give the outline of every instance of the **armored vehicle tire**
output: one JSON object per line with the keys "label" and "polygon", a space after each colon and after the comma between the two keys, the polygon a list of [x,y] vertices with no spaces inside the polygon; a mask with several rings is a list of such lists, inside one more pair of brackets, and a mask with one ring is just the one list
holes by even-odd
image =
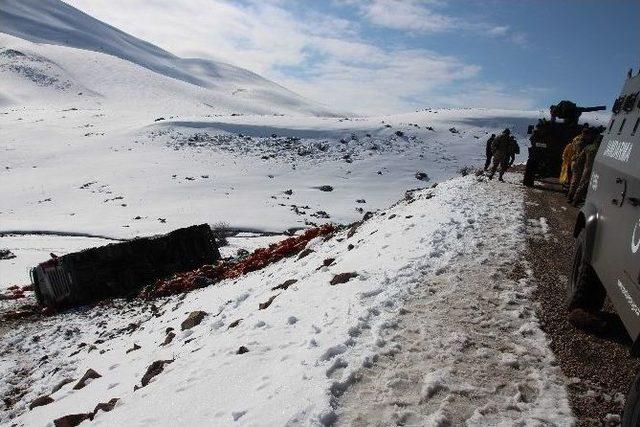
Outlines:
{"label": "armored vehicle tire", "polygon": [[640,373],[635,378],[626,397],[626,401],[622,419],[621,427],[635,427],[640,426]]}
{"label": "armored vehicle tire", "polygon": [[532,187],[534,184],[534,166],[535,168],[534,161],[530,158],[529,158],[526,163],[523,181],[523,185],[527,186],[528,187]]}
{"label": "armored vehicle tire", "polygon": [[571,276],[567,284],[567,309],[572,310],[578,308],[593,312],[598,311],[602,308],[606,295],[606,291],[597,276],[591,265],[587,262],[586,255],[586,229],[582,229],[576,241]]}

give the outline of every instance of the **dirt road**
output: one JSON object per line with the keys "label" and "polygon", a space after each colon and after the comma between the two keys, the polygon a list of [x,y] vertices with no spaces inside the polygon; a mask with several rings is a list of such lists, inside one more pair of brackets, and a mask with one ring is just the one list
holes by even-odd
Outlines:
{"label": "dirt road", "polygon": [[557,358],[559,365],[569,381],[569,397],[571,406],[580,426],[603,425],[617,425],[624,405],[624,398],[640,364],[629,356],[631,342],[608,301],[602,316],[608,323],[607,331],[599,337],[577,329],[567,322],[564,304],[566,284],[569,278],[574,244],[572,233],[578,210],[567,203],[562,194],[548,189],[530,189],[525,192],[525,212],[528,221],[545,218],[548,229],[548,236],[542,239],[535,236],[527,240],[526,258],[532,269],[537,288],[534,295],[540,305],[538,312],[542,327],[551,340],[551,348]]}

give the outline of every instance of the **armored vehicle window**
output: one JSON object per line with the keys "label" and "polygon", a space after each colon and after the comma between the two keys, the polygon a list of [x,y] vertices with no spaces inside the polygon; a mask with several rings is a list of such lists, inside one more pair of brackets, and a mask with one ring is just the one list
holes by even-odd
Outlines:
{"label": "armored vehicle window", "polygon": [[612,112],[615,114],[617,114],[620,110],[623,104],[624,100],[624,96],[620,96],[622,97],[617,98],[612,108]]}
{"label": "armored vehicle window", "polygon": [[629,112],[633,110],[638,94],[638,92],[628,95],[624,101],[623,108],[625,112]]}
{"label": "armored vehicle window", "polygon": [[632,131],[631,134],[632,136],[635,135],[637,130],[640,123],[640,117],[638,118],[637,118]]}
{"label": "armored vehicle window", "polygon": [[626,118],[624,119],[623,119],[618,131],[618,134],[621,134],[626,122]]}
{"label": "armored vehicle window", "polygon": [[612,119],[608,129],[608,133],[610,133],[615,123],[615,119]]}

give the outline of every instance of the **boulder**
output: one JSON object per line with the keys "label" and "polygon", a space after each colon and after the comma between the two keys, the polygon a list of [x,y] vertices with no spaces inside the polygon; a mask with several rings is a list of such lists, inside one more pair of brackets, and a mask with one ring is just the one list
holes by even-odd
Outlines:
{"label": "boulder", "polygon": [[11,252],[10,250],[6,249],[0,249],[0,260],[6,260],[16,258],[16,255]]}
{"label": "boulder", "polygon": [[94,370],[90,368],[85,373],[78,382],[74,385],[73,389],[75,390],[79,390],[85,387],[87,384],[89,380],[96,379],[101,377],[101,375]]}
{"label": "boulder", "polygon": [[289,279],[284,282],[283,283],[272,288],[272,290],[276,290],[280,289],[285,290],[289,287],[294,284],[299,280],[295,279]]}
{"label": "boulder", "polygon": [[358,274],[354,272],[345,272],[347,273],[342,273],[335,275],[332,280],[331,278],[330,285],[335,285],[348,282],[350,280],[358,276]]}
{"label": "boulder", "polygon": [[153,362],[147,369],[141,380],[142,387],[148,385],[151,379],[163,372],[165,365],[172,363],[175,360],[159,360]]}
{"label": "boulder", "polygon": [[415,178],[418,180],[425,181],[429,181],[430,179],[427,173],[421,171],[417,171],[415,175]]}
{"label": "boulder", "polygon": [[79,413],[77,414],[69,414],[54,420],[54,427],[74,427],[86,420],[93,420],[93,413]]}
{"label": "boulder", "polygon": [[43,396],[41,396],[32,401],[29,405],[29,409],[31,410],[36,407],[43,406],[51,403],[54,402],[54,399],[47,395]]}
{"label": "boulder", "polygon": [[259,303],[259,310],[263,310],[267,308],[268,308],[278,295],[279,294],[276,294],[269,298],[266,302],[262,303]]}
{"label": "boulder", "polygon": [[181,323],[181,330],[185,330],[190,329],[200,324],[204,318],[208,314],[203,311],[195,311],[190,313],[188,317]]}
{"label": "boulder", "polygon": [[102,402],[96,405],[95,409],[94,409],[93,413],[94,417],[96,415],[98,411],[109,412],[114,408],[116,404],[119,400],[119,398],[113,398],[108,402]]}

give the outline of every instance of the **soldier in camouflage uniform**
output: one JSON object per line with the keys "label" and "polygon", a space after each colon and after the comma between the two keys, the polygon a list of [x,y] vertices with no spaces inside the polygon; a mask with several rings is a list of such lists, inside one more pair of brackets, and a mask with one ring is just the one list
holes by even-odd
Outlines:
{"label": "soldier in camouflage uniform", "polygon": [[573,199],[574,206],[577,206],[581,204],[585,201],[589,186],[591,182],[591,176],[594,163],[600,144],[600,138],[590,144],[583,150],[585,159],[584,168]]}
{"label": "soldier in camouflage uniform", "polygon": [[586,161],[586,147],[591,142],[586,127],[581,134],[571,143],[574,144],[574,151],[571,163],[571,179],[569,189],[567,196],[569,202],[573,203],[575,196],[584,172]]}
{"label": "soldier in camouflage uniform", "polygon": [[493,179],[495,172],[499,169],[499,181],[503,181],[503,176],[510,165],[510,161],[513,153],[514,153],[514,145],[518,145],[508,129],[505,129],[502,133],[493,140],[492,144],[493,164],[490,172],[488,176],[489,179]]}
{"label": "soldier in camouflage uniform", "polygon": [[492,144],[495,139],[496,135],[495,134],[491,134],[490,138],[487,140],[485,149],[486,155],[486,159],[484,169],[486,171],[488,170],[490,165],[491,165],[491,160],[493,155]]}

